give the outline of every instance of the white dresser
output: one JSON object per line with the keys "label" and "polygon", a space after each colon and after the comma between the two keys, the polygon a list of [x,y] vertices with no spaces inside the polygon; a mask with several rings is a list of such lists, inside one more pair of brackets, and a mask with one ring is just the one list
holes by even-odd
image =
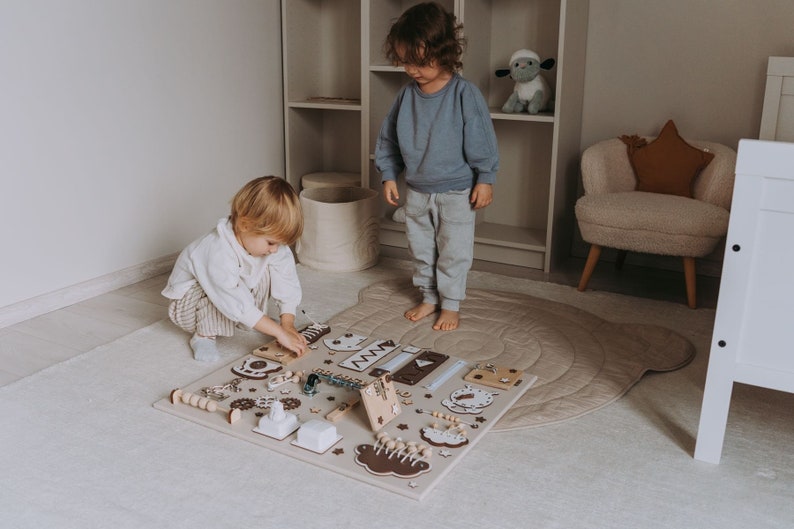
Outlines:
{"label": "white dresser", "polygon": [[753,140],[741,140],[739,144],[734,192],[715,322],[694,459],[715,463],[720,460],[733,384],[737,382],[794,393],[794,143]]}

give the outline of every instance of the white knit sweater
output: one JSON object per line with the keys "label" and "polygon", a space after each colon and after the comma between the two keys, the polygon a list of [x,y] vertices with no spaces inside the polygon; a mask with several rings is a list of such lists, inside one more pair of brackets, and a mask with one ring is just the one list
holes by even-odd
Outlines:
{"label": "white knit sweater", "polygon": [[297,307],[301,300],[302,293],[292,249],[281,245],[276,253],[267,256],[256,257],[249,254],[238,242],[228,219],[222,217],[214,230],[188,245],[180,254],[162,294],[169,299],[181,299],[195,283],[199,283],[215,307],[230,320],[252,327],[261,319],[264,313],[255,303],[252,291],[261,283],[264,276],[269,275],[270,295],[276,302],[280,313],[296,314]]}

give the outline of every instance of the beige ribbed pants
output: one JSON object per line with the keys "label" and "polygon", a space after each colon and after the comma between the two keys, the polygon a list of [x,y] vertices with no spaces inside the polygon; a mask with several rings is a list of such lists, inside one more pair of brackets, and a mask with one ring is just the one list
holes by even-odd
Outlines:
{"label": "beige ribbed pants", "polygon": [[[195,333],[205,337],[224,336],[232,336],[237,323],[223,315],[212,303],[201,286],[197,282],[181,299],[172,301],[169,306],[168,316],[175,325],[190,333]],[[252,292],[257,307],[264,312],[267,312],[267,303],[269,296],[269,274],[265,274],[263,280]]]}

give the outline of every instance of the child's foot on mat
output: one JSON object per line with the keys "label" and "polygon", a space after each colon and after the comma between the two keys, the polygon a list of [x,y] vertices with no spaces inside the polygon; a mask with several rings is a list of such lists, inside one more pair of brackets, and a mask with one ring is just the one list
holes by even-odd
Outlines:
{"label": "child's foot on mat", "polygon": [[437,306],[433,304],[427,303],[421,303],[405,312],[404,316],[411,321],[418,321],[433,313],[437,311]]}
{"label": "child's foot on mat", "polygon": [[439,330],[448,331],[457,329],[459,325],[459,312],[445,309],[442,309],[438,318],[433,326],[433,330]]}
{"label": "child's foot on mat", "polygon": [[221,357],[216,345],[216,341],[214,337],[204,337],[197,334],[194,334],[190,340],[190,345],[194,353],[193,355],[196,360],[204,362],[211,362],[219,360]]}

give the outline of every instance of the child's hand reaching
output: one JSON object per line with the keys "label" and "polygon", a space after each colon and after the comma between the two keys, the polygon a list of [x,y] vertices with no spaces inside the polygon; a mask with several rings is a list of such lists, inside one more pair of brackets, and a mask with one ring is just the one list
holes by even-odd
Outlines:
{"label": "child's hand reaching", "polygon": [[282,331],[282,336],[278,336],[276,337],[278,341],[282,346],[295,353],[297,357],[302,356],[305,352],[307,345],[307,339],[297,331],[293,326],[282,323],[281,327]]}
{"label": "child's hand reaching", "polygon": [[294,315],[285,313],[281,315],[281,321],[280,324],[264,315],[254,327],[254,329],[262,333],[273,337],[285,348],[293,352],[299,357],[305,353],[307,345],[307,339],[297,331],[294,326]]}
{"label": "child's hand reaching", "polygon": [[491,184],[476,184],[471,192],[470,202],[475,210],[483,208],[491,204],[493,200],[493,190]]}

